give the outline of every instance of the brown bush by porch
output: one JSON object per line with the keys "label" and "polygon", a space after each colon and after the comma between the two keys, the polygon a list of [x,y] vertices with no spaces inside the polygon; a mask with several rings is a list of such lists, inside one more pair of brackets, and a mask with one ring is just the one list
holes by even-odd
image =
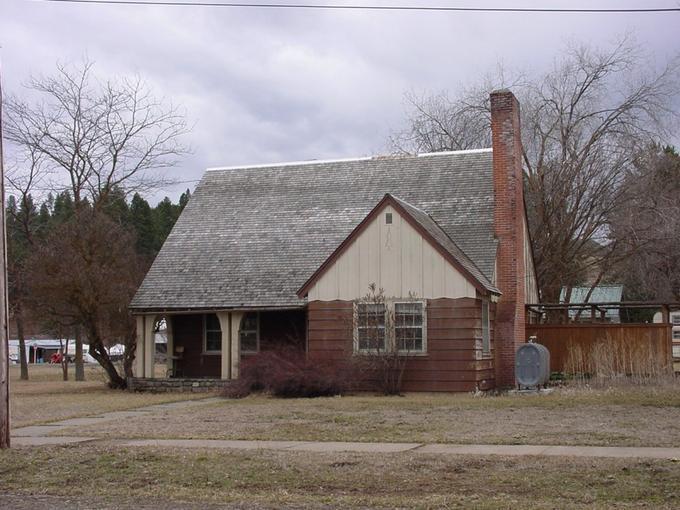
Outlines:
{"label": "brown bush by porch", "polygon": [[289,348],[281,349],[264,351],[250,357],[242,362],[240,379],[230,384],[222,390],[221,395],[230,398],[242,398],[254,392],[264,392],[276,397],[287,398],[306,398],[341,395],[353,389],[359,373],[351,362],[309,360],[304,352]]}

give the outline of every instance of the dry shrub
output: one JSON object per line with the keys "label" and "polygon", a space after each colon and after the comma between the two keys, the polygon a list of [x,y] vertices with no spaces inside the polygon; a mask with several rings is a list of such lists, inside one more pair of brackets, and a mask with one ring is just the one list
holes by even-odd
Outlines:
{"label": "dry shrub", "polygon": [[672,368],[661,360],[653,345],[648,342],[644,342],[627,339],[620,342],[604,340],[599,340],[588,346],[580,344],[569,344],[567,351],[567,359],[564,366],[565,371],[575,382],[598,386],[609,386],[616,383],[633,384],[656,384],[673,378]]}
{"label": "dry shrub", "polygon": [[353,369],[350,364],[339,362],[308,360],[304,352],[291,348],[260,352],[242,362],[239,380],[229,385],[223,390],[222,395],[229,398],[242,398],[253,392],[262,391],[277,397],[288,398],[305,398],[340,395],[349,391],[354,380]]}

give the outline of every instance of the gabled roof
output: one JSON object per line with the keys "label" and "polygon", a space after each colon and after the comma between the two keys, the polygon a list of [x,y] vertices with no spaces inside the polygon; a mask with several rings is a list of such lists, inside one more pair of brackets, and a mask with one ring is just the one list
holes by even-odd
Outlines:
{"label": "gabled roof", "polygon": [[387,192],[427,212],[441,229],[467,256],[490,282],[493,277],[496,253],[493,224],[492,152],[488,149],[412,156],[301,163],[254,167],[215,169],[206,172],[146,276],[131,304],[132,311],[229,309],[234,308],[284,308],[304,306],[305,300],[297,297],[297,291],[362,220]]}
{"label": "gabled roof", "polygon": [[369,213],[340,244],[298,291],[298,297],[305,297],[311,287],[357,238],[387,205],[392,205],[409,224],[459,271],[479,290],[484,293],[488,292],[500,294],[500,292],[432,218],[429,214],[413,205],[391,194],[387,193]]}

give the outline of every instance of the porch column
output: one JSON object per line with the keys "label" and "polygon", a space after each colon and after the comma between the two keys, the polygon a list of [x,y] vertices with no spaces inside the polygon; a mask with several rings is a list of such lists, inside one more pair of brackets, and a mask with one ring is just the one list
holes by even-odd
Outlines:
{"label": "porch column", "polygon": [[136,318],[136,349],[134,373],[135,377],[144,377],[145,368],[144,359],[144,322],[145,316],[139,314]]}
{"label": "porch column", "polygon": [[230,312],[217,312],[216,314],[220,322],[221,336],[221,379],[231,379],[231,340],[230,317]]}
{"label": "porch column", "polygon": [[165,315],[166,329],[166,337],[167,341],[166,348],[166,361],[167,369],[166,374],[172,373],[174,366],[172,357],[174,356],[174,342],[172,326],[172,319],[170,315]]}
{"label": "porch column", "polygon": [[156,316],[150,315],[145,315],[144,320],[144,377],[151,378],[155,377],[154,367],[155,355],[155,340],[154,329],[156,318]]}
{"label": "porch column", "polygon": [[240,337],[239,333],[241,321],[245,312],[231,312],[231,379],[239,379],[240,353]]}

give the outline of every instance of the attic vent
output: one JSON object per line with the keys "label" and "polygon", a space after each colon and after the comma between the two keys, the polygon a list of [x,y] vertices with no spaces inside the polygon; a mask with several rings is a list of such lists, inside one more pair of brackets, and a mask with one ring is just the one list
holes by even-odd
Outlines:
{"label": "attic vent", "polygon": [[385,216],[385,223],[388,224],[392,224],[392,213],[386,213]]}

